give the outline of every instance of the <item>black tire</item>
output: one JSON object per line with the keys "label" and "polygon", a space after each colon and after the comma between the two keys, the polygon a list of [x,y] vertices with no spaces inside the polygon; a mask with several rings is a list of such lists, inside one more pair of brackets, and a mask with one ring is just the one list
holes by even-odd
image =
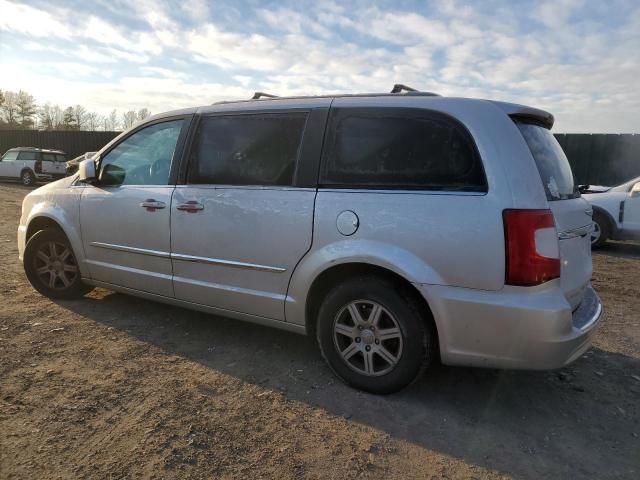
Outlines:
{"label": "black tire", "polygon": [[23,170],[21,173],[21,183],[25,186],[31,186],[35,185],[36,181],[36,178],[34,173],[30,170]]}
{"label": "black tire", "polygon": [[[415,381],[430,364],[434,355],[436,342],[435,335],[431,323],[419,309],[416,302],[402,292],[394,282],[383,278],[371,276],[364,276],[348,280],[334,287],[326,296],[319,310],[317,322],[317,339],[322,355],[335,374],[350,386],[372,393],[386,394],[398,391]],[[385,326],[367,332],[368,328],[360,329],[354,324],[354,338],[334,333],[335,324],[351,329],[350,324],[344,325],[343,314],[353,319],[349,306],[362,309],[358,315],[370,317],[376,304],[382,308],[379,323],[388,322]],[[379,340],[378,336],[379,332],[390,331],[389,325],[398,325],[393,330],[399,329],[401,338]],[[397,362],[394,366],[375,350],[383,346],[385,353],[393,350]],[[343,356],[348,349],[360,349],[347,360]],[[368,361],[373,373],[367,374],[362,370],[368,367],[364,356],[369,354]],[[371,309],[367,314],[368,302],[372,302]],[[339,345],[344,340],[348,346]],[[389,341],[395,343],[389,347]],[[363,350],[368,347],[368,354]],[[385,373],[385,369],[391,369]]]}
{"label": "black tire", "polygon": [[[93,289],[82,282],[75,255],[67,238],[62,232],[56,229],[44,229],[34,234],[27,242],[24,254],[24,265],[26,276],[33,287],[44,296],[55,299],[78,299]],[[45,261],[43,257],[49,257],[49,262]],[[54,252],[50,251],[53,243]]]}
{"label": "black tire", "polygon": [[595,230],[600,232],[599,237],[595,238],[592,236],[591,244],[592,248],[598,248],[602,246],[609,239],[611,235],[611,225],[609,220],[602,212],[594,211],[593,218],[594,228],[598,230]]}

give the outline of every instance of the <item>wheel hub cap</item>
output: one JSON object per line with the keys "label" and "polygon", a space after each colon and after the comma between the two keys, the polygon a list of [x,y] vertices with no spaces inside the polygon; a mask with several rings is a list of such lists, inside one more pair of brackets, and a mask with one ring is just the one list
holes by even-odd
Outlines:
{"label": "wheel hub cap", "polygon": [[367,329],[361,332],[361,334],[362,342],[366,345],[371,345],[375,340],[375,335],[371,330]]}

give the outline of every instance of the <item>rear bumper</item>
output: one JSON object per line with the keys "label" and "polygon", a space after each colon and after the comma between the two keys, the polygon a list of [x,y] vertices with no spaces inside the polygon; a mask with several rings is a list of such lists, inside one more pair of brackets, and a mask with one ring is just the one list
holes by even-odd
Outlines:
{"label": "rear bumper", "polygon": [[506,287],[499,292],[491,292],[459,288],[427,285],[416,285],[422,292],[432,309],[438,330],[441,357],[443,364],[481,367],[538,370],[561,368],[579,358],[590,346],[602,313],[602,303],[590,284],[586,289],[584,298],[577,310],[573,313],[558,284],[532,288]]}

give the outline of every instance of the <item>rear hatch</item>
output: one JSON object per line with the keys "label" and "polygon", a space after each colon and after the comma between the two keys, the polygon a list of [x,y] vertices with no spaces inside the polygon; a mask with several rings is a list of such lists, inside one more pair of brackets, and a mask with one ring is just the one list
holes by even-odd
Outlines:
{"label": "rear hatch", "polygon": [[590,233],[592,226],[592,211],[588,203],[581,198],[568,161],[562,149],[549,129],[540,124],[516,119],[516,123],[529,147],[536,164],[548,201],[549,207],[553,213],[558,234],[561,265],[561,285],[566,298],[574,311],[582,300],[584,292],[590,281],[592,272]]}
{"label": "rear hatch", "polygon": [[42,152],[42,159],[43,160],[42,167],[42,172],[47,174],[59,176],[64,176],[66,172],[66,157],[64,154],[56,153],[48,153]]}

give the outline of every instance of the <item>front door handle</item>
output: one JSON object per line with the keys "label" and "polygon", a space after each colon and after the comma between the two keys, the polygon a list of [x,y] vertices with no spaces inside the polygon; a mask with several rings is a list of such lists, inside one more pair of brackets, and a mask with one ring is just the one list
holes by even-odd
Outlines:
{"label": "front door handle", "polygon": [[190,213],[196,213],[204,209],[204,205],[196,201],[191,200],[193,201],[189,201],[179,204],[176,206],[177,210],[184,211]]}
{"label": "front door handle", "polygon": [[166,206],[165,202],[157,201],[154,199],[148,199],[140,203],[140,206],[144,208],[148,211],[153,212],[159,209],[164,209]]}

